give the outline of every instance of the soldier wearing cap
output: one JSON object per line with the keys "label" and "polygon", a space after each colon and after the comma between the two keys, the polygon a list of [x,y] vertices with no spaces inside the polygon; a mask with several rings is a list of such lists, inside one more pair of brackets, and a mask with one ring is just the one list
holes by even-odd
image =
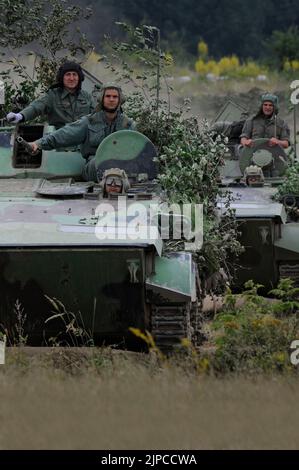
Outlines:
{"label": "soldier wearing cap", "polygon": [[15,113],[11,112],[7,114],[7,120],[15,124],[30,121],[39,116],[45,116],[49,124],[59,128],[63,127],[66,123],[70,123],[75,121],[81,117],[91,113],[94,109],[94,104],[93,99],[89,93],[81,89],[82,83],[84,79],[84,75],[81,66],[74,62],[67,62],[62,64],[57,73],[56,82],[44,95],[35,100],[27,107],[19,113]]}
{"label": "soldier wearing cap", "polygon": [[261,105],[257,114],[246,120],[240,137],[241,139],[241,145],[251,147],[254,139],[263,138],[269,138],[268,146],[272,147],[276,145],[279,145],[284,148],[288,148],[290,144],[290,131],[288,126],[284,120],[277,116],[278,112],[278,96],[268,93],[266,93],[261,96]]}
{"label": "soldier wearing cap", "polygon": [[135,126],[133,120],[127,117],[123,112],[121,107],[125,100],[124,96],[120,87],[114,84],[107,84],[102,87],[99,103],[94,113],[84,117],[73,123],[69,124],[58,130],[30,144],[34,152],[40,149],[50,150],[58,148],[63,148],[80,144],[81,155],[86,159],[86,164],[83,170],[82,176],[85,181],[98,181],[98,177],[94,157],[99,145],[105,137],[116,131],[125,129],[134,130]]}

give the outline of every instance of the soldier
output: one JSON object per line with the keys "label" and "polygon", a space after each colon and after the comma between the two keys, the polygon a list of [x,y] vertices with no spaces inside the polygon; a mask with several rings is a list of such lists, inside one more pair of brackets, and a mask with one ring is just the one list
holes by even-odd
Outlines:
{"label": "soldier", "polygon": [[103,196],[105,197],[111,193],[125,194],[130,187],[130,183],[126,173],[124,170],[117,168],[112,168],[105,171],[102,179],[100,185],[103,191]]}
{"label": "soldier", "polygon": [[249,186],[255,186],[259,185],[262,186],[264,182],[264,177],[263,173],[262,168],[256,165],[251,165],[247,167],[246,167],[243,178],[243,181]]}
{"label": "soldier", "polygon": [[84,79],[84,75],[81,66],[74,62],[66,62],[59,68],[56,79],[57,82],[50,88],[46,94],[35,100],[27,107],[19,113],[15,113],[11,112],[7,114],[7,120],[15,124],[30,121],[41,115],[46,116],[48,123],[54,126],[58,129],[62,127],[67,123],[73,122],[81,117],[91,113],[94,109],[94,105],[92,97],[88,92],[81,90],[81,86]]}
{"label": "soldier", "polygon": [[290,131],[288,126],[282,118],[277,117],[278,109],[278,96],[268,93],[266,93],[261,96],[261,105],[258,113],[245,121],[241,136],[241,145],[251,147],[253,144],[253,139],[262,138],[269,138],[268,146],[272,147],[276,145],[279,145],[284,148],[288,148],[290,144]]}
{"label": "soldier", "polygon": [[134,130],[135,126],[133,120],[128,118],[122,111],[121,107],[125,100],[124,96],[120,87],[113,84],[103,85],[99,99],[99,103],[94,113],[84,117],[79,120],[43,137],[35,142],[29,143],[35,153],[39,149],[51,150],[81,144],[81,151],[82,155],[86,160],[86,164],[83,170],[82,176],[85,181],[98,181],[98,177],[95,164],[95,155],[99,145],[105,137],[116,131],[125,129]]}

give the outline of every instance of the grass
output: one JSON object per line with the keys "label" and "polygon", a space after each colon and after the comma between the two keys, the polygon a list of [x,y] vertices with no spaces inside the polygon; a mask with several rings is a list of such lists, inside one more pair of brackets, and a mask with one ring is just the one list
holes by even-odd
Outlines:
{"label": "grass", "polygon": [[297,432],[299,392],[297,378],[228,376],[222,379],[194,373],[181,363],[159,364],[153,356],[113,351],[109,349],[73,349],[69,351],[57,349],[41,354],[38,349],[34,355],[19,348],[7,351],[7,364],[0,367],[0,410],[1,422],[0,449],[158,449],[298,449],[299,437]]}

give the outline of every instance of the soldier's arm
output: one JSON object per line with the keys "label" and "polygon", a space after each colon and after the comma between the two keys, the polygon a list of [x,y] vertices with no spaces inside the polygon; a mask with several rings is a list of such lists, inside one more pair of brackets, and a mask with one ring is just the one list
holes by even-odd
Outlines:
{"label": "soldier's arm", "polygon": [[33,150],[36,150],[36,146],[41,149],[48,150],[76,145],[83,143],[87,137],[88,129],[88,121],[86,117],[84,117],[73,123],[66,125],[60,129],[50,134],[46,135],[32,144],[35,144],[35,146],[32,145]]}
{"label": "soldier's arm", "polygon": [[272,137],[269,141],[269,144],[270,146],[279,145],[284,148],[288,148],[290,144],[290,130],[288,126],[284,121],[283,124],[282,129],[280,133],[279,138]]}
{"label": "soldier's arm", "polygon": [[50,93],[46,93],[46,94],[40,97],[35,100],[27,107],[22,110],[21,113],[23,115],[24,121],[30,121],[43,114],[46,114],[49,108],[50,99],[49,94]]}
{"label": "soldier's arm", "polygon": [[91,95],[90,96],[90,100],[89,109],[89,113],[93,113],[95,110],[97,103],[97,102],[96,98]]}
{"label": "soldier's arm", "polygon": [[289,142],[288,140],[276,139],[278,138],[273,137],[269,140],[269,144],[270,146],[279,145],[284,148],[288,148],[290,143]]}
{"label": "soldier's arm", "polygon": [[246,146],[251,146],[252,144],[252,137],[251,139],[252,133],[252,121],[251,119],[247,119],[244,124],[241,135],[240,136],[240,141],[241,145]]}
{"label": "soldier's arm", "polygon": [[288,147],[290,144],[290,130],[288,124],[284,122],[284,123],[280,137],[281,143],[281,144],[284,148],[288,148]]}

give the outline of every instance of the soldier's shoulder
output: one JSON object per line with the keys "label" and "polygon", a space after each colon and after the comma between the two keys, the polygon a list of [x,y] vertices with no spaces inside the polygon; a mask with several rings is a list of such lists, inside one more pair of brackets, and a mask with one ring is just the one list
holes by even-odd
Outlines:
{"label": "soldier's shoulder", "polygon": [[96,124],[104,122],[104,120],[103,113],[100,111],[95,111],[85,116],[85,117],[89,124]]}
{"label": "soldier's shoulder", "polygon": [[62,91],[60,87],[52,87],[54,88],[49,88],[45,93],[45,95],[50,97],[52,96],[56,96],[60,95]]}
{"label": "soldier's shoulder", "polygon": [[253,114],[250,115],[250,116],[246,118],[245,122],[252,122],[254,119],[258,119],[260,115],[257,113]]}
{"label": "soldier's shoulder", "polygon": [[124,128],[129,128],[135,125],[135,123],[133,119],[128,117],[127,115],[123,113],[122,116],[122,124]]}
{"label": "soldier's shoulder", "polygon": [[41,100],[49,100],[53,99],[55,95],[54,90],[50,89],[49,90],[42,92],[33,102]]}
{"label": "soldier's shoulder", "polygon": [[287,121],[282,118],[278,116],[277,117],[277,124],[283,126],[288,126]]}

